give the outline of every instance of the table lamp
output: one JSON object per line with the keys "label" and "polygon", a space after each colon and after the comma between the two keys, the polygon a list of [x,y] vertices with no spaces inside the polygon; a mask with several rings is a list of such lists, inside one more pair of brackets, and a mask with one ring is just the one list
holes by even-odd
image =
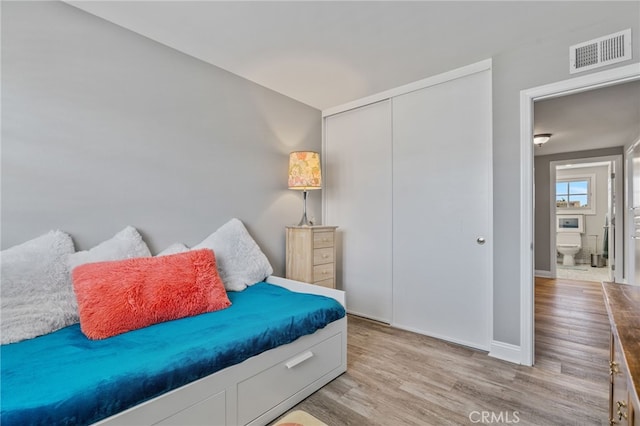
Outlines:
{"label": "table lamp", "polygon": [[289,189],[303,191],[303,216],[298,226],[307,226],[311,225],[307,219],[306,209],[307,191],[321,189],[321,174],[320,157],[317,152],[309,151],[297,151],[290,153],[289,162],[289,170],[288,185]]}

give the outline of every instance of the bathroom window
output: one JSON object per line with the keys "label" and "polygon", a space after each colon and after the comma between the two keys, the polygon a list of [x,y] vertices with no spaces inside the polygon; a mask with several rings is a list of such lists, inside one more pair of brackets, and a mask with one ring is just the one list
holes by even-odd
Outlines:
{"label": "bathroom window", "polygon": [[592,182],[595,182],[595,176],[588,175],[584,176],[576,176],[559,178],[556,182],[556,205],[558,213],[563,213],[578,212],[595,214],[595,198],[592,192]]}

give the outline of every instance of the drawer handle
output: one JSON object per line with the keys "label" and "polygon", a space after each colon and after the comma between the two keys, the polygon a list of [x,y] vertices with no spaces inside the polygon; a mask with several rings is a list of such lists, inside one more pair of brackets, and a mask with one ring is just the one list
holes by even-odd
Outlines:
{"label": "drawer handle", "polygon": [[322,254],[322,258],[327,259],[325,258],[329,258],[329,255],[328,254],[324,254],[323,256]]}
{"label": "drawer handle", "polygon": [[295,357],[288,361],[285,365],[287,369],[291,369],[311,358],[315,355],[311,351],[307,351]]}
{"label": "drawer handle", "polygon": [[623,418],[626,419],[628,418],[627,413],[622,412],[622,408],[626,408],[626,403],[623,401],[618,401],[616,402],[617,408],[618,420],[621,421],[622,421]]}

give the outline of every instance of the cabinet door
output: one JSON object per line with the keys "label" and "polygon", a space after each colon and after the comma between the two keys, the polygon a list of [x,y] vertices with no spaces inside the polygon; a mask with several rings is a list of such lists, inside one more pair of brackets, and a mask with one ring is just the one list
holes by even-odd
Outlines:
{"label": "cabinet door", "polygon": [[492,210],[491,71],[483,71],[396,97],[393,101],[393,325],[469,346],[487,350],[490,343],[492,259]]}
{"label": "cabinet door", "polygon": [[325,147],[324,151],[325,173],[324,193],[325,201],[325,223],[339,226],[340,231],[337,235],[337,287],[346,291],[348,312],[389,323],[391,319],[391,187],[392,183],[391,168],[391,101],[383,101],[328,117],[325,121]]}

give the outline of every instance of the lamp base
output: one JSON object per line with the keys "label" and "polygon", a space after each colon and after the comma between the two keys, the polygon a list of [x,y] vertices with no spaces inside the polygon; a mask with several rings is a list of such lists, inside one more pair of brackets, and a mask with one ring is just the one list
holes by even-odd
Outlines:
{"label": "lamp base", "polygon": [[303,214],[301,220],[297,226],[311,226],[312,224],[308,221],[306,212],[307,190],[303,191]]}
{"label": "lamp base", "polygon": [[305,212],[302,217],[300,222],[299,222],[297,226],[312,226],[313,224],[309,222],[307,218],[306,213]]}

